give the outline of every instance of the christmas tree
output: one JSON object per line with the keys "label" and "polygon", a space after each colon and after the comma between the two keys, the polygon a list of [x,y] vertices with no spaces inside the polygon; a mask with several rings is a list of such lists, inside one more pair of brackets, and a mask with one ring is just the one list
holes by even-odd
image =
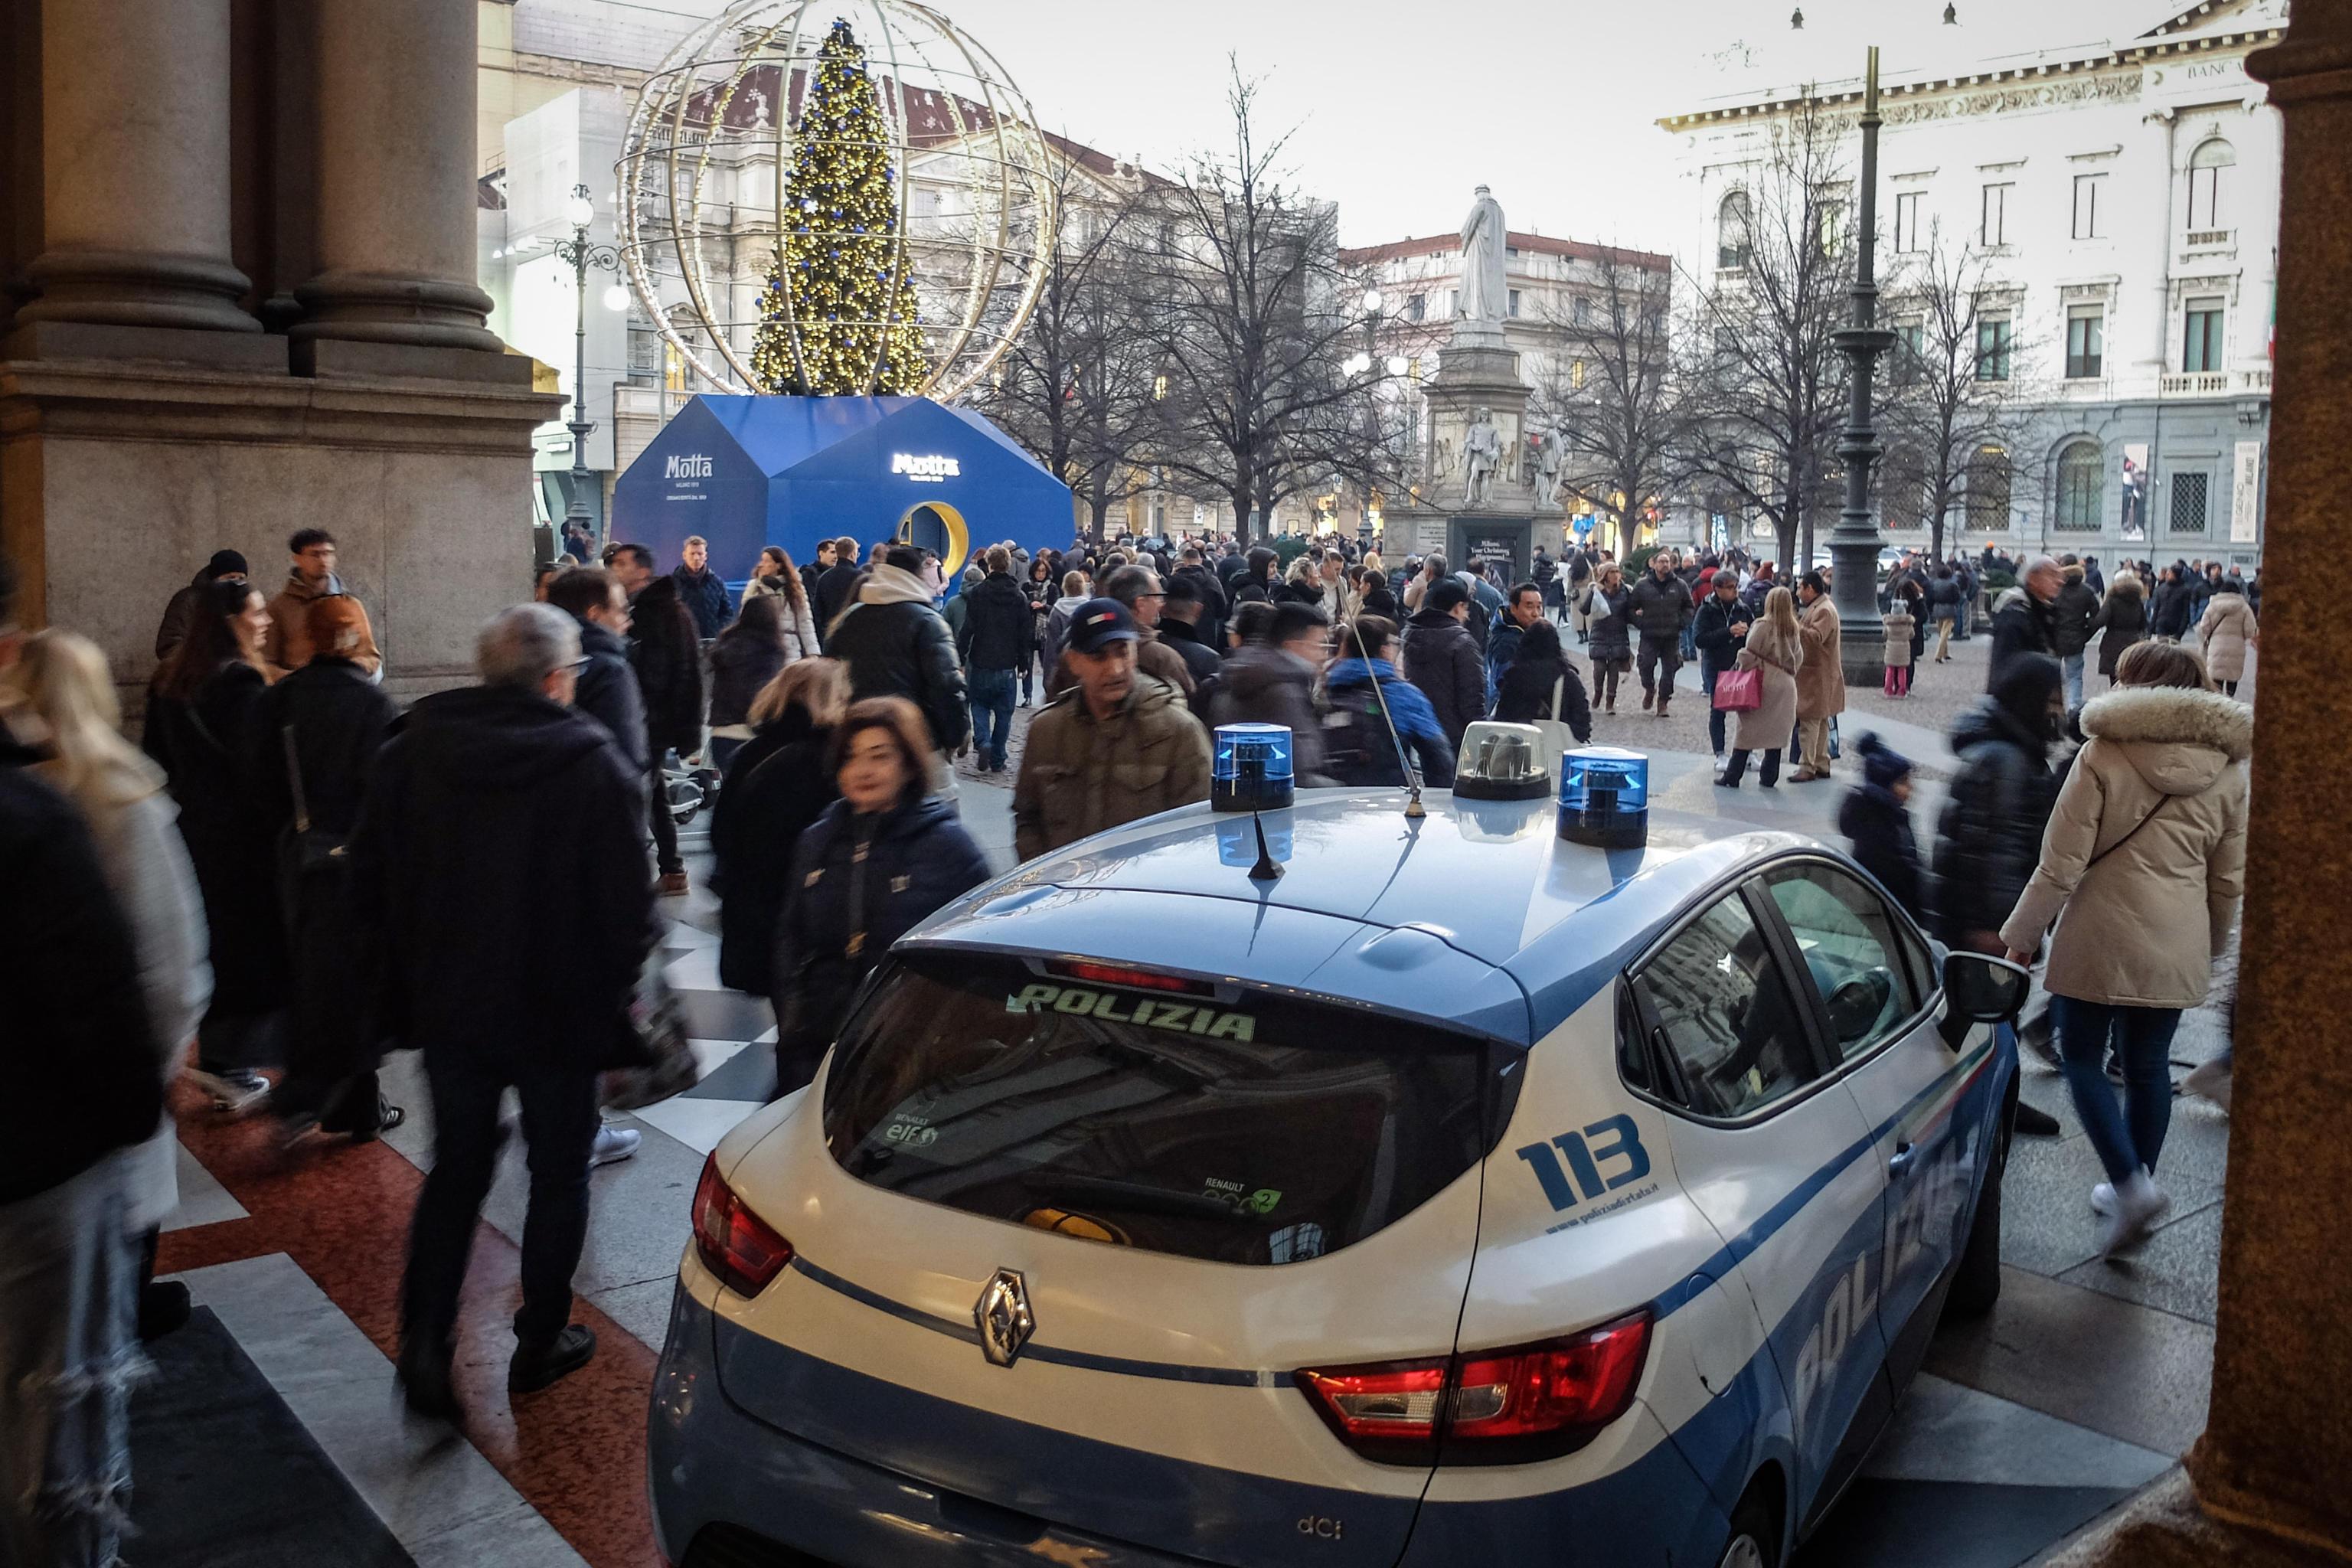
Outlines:
{"label": "christmas tree", "polygon": [[772,392],[803,395],[916,394],[928,378],[910,266],[898,237],[898,175],[891,164],[886,122],[866,58],[847,22],[836,20],[818,52],[800,122],[779,224],[781,243],[761,300],[762,319],[754,341],[752,366],[762,385]]}

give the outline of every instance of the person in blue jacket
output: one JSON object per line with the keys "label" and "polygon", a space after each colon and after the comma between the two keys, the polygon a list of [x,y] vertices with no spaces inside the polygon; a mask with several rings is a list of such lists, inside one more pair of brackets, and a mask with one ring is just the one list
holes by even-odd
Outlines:
{"label": "person in blue jacket", "polygon": [[1379,616],[1360,616],[1342,634],[1339,657],[1325,673],[1330,715],[1323,738],[1326,773],[1342,785],[1405,785],[1406,773],[1397,747],[1400,741],[1413,756],[1424,788],[1451,787],[1454,774],[1454,747],[1426,695],[1396,670],[1393,661],[1397,626]]}

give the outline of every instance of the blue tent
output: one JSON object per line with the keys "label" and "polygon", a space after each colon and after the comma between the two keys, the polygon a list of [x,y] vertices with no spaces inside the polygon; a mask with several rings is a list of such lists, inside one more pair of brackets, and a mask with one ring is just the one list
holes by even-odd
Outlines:
{"label": "blue tent", "polygon": [[752,572],[763,545],[779,544],[798,563],[813,562],[820,541],[847,535],[863,542],[903,539],[939,554],[951,588],[972,549],[1008,539],[1032,550],[1066,546],[1072,535],[1072,492],[989,421],[977,414],[919,397],[695,395],[623,474],[614,493],[614,538],[649,546],[662,564],[674,563],[689,534],[708,540],[713,569],[740,584]]}

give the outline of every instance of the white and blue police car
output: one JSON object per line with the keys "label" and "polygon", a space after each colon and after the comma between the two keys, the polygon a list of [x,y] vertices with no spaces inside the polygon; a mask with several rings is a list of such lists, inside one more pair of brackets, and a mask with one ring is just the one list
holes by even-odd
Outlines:
{"label": "white and blue police car", "polygon": [[[1136,823],[1031,863],[946,910],[898,944],[863,994],[814,1085],[739,1126],[704,1171],[649,1415],[649,1471],[659,1549],[682,1568],[760,1564],[1427,1565],[1497,1562],[1773,1568],[1822,1517],[1883,1429],[1941,1313],[1984,1311],[1997,1294],[2000,1185],[2018,1068],[2009,1020],[2025,994],[2022,971],[1938,947],[1845,855],[1799,835],[1654,811],[1614,848],[1572,841],[1552,800],[1479,799],[1472,738],[1460,786],[1408,819],[1394,792],[1309,789],[1260,819],[1192,807]],[[1252,875],[1261,829],[1282,873]]]}

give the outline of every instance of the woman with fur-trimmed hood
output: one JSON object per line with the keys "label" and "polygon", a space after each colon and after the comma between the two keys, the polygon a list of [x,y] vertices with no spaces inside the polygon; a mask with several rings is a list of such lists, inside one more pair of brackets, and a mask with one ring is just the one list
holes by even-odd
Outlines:
{"label": "woman with fur-trimmed hood", "polygon": [[[2087,738],[2056,801],[2034,873],[2000,932],[2012,960],[2024,960],[2055,921],[2044,981],[2056,1012],[2063,1068],[2085,1129],[2110,1177],[2093,1190],[2091,1205],[2105,1218],[2100,1248],[2109,1256],[2140,1239],[2169,1204],[2153,1180],[2171,1108],[2168,1051],[2182,1012],[2205,1002],[2213,960],[2225,950],[2242,897],[2252,710],[2211,689],[2200,657],[2182,645],[2149,641],[2131,647],[2118,663],[2116,689],[2084,705],[2080,724]],[[2119,1111],[2101,1063],[2112,1030],[2126,1076],[2126,1109]]]}

